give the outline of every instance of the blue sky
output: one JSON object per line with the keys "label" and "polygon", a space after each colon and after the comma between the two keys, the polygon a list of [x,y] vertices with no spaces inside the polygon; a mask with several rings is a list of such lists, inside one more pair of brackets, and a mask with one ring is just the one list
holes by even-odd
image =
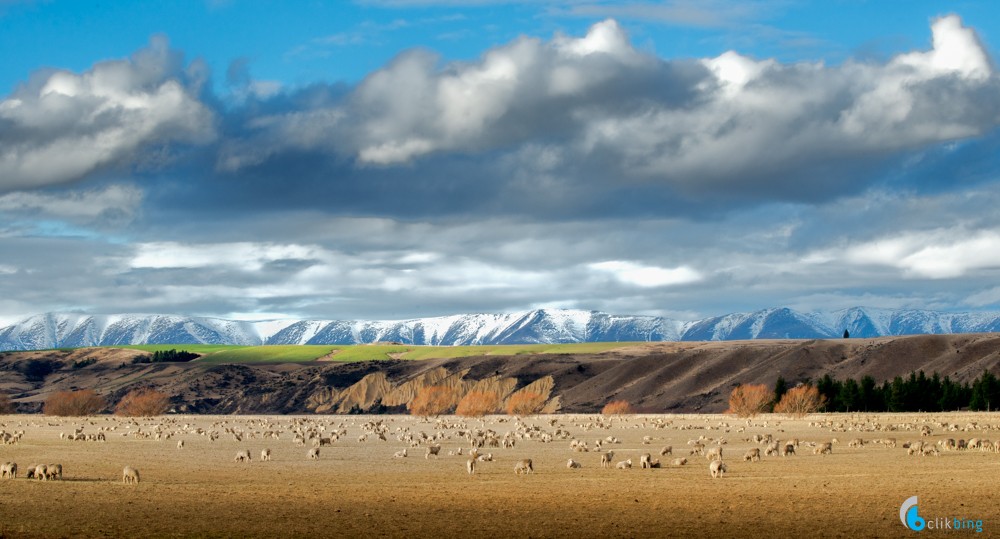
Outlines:
{"label": "blue sky", "polygon": [[997,210],[1000,80],[995,67],[1000,9],[990,2],[601,1],[377,0],[350,2],[177,1],[149,2],[0,1],[0,321],[43,311],[148,312],[234,317],[399,318],[556,307],[692,318],[776,306],[813,310],[863,306],[958,311],[1000,309],[1000,214]]}

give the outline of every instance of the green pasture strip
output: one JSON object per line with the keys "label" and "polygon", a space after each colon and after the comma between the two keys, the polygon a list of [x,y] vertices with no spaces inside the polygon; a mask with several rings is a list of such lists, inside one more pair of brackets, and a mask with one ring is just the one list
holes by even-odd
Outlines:
{"label": "green pasture strip", "polygon": [[193,344],[150,344],[148,345],[118,345],[110,346],[107,348],[133,349],[151,353],[158,351],[167,351],[172,350],[185,351],[202,355],[213,354],[219,352],[249,348],[248,346],[240,345]]}
{"label": "green pasture strip", "polygon": [[261,346],[246,347],[230,350],[225,350],[203,356],[197,362],[214,364],[225,363],[241,363],[306,362],[318,360],[341,347],[334,345],[265,345]]}
{"label": "green pasture strip", "polygon": [[413,346],[410,351],[400,356],[403,359],[418,360],[425,359],[454,358],[487,355],[520,356],[525,355],[599,353],[635,345],[640,343],[607,342],[603,343],[540,344],[530,345],[480,345],[458,346]]}
{"label": "green pasture strip", "polygon": [[643,343],[633,342],[598,342],[591,343],[507,345],[429,346],[417,345],[375,344],[347,345],[274,345],[252,346],[230,345],[178,344],[119,346],[114,347],[140,350],[149,353],[174,349],[179,351],[183,350],[202,355],[196,362],[213,364],[236,363],[308,362],[317,360],[333,353],[329,360],[339,362],[380,361],[395,358],[408,360],[445,359],[487,355],[526,356],[542,354],[577,354],[600,353]]}

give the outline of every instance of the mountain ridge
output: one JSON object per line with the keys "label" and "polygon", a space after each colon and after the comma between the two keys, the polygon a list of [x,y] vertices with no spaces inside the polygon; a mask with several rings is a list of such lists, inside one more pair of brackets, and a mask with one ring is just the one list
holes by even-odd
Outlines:
{"label": "mountain ridge", "polygon": [[222,344],[245,345],[285,344],[363,344],[385,340],[418,345],[476,345],[635,341],[724,341],[728,340],[840,338],[846,329],[853,338],[927,334],[983,333],[1000,331],[1000,312],[951,313],[925,310],[854,307],[832,311],[800,312],[785,306],[687,321],[651,316],[613,315],[597,311],[558,309],[539,309],[500,314],[492,313],[465,314],[404,320],[324,320],[320,319],[247,321],[208,317],[155,314],[90,315],[70,313],[47,313],[29,316],[0,329],[0,350],[28,350],[96,346],[152,344]]}

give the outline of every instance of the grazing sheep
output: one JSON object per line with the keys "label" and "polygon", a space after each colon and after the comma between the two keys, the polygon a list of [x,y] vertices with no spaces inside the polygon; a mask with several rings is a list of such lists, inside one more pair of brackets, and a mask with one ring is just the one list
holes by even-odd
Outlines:
{"label": "grazing sheep", "polygon": [[130,466],[125,466],[123,469],[123,484],[139,484],[140,478],[138,470]]}
{"label": "grazing sheep", "polygon": [[677,458],[672,461],[672,464],[676,466],[681,466],[686,464],[687,463],[687,459],[682,457],[681,458]]}
{"label": "grazing sheep", "polygon": [[438,456],[440,451],[441,447],[440,445],[431,445],[426,448],[425,459],[428,459],[432,455],[436,457]]}
{"label": "grazing sheep", "polygon": [[57,479],[61,480],[63,471],[61,464],[48,464],[46,467],[46,471],[47,479]]}
{"label": "grazing sheep", "polygon": [[234,462],[247,462],[247,463],[251,462],[251,456],[249,450],[239,450],[234,458]]}
{"label": "grazing sheep", "polygon": [[515,474],[518,475],[522,474],[533,473],[533,464],[531,459],[522,459],[515,465],[514,470]]}
{"label": "grazing sheep", "polygon": [[610,468],[614,454],[614,452],[609,450],[608,452],[601,455],[601,468]]}
{"label": "grazing sheep", "polygon": [[660,456],[672,455],[672,446],[664,446],[660,451]]}
{"label": "grazing sheep", "polygon": [[406,458],[407,456],[407,449],[405,448],[401,450],[394,453],[394,458]]}
{"label": "grazing sheep", "polygon": [[769,443],[766,447],[765,452],[765,456],[773,456],[771,455],[777,456],[779,453],[779,446],[780,442],[776,440]]}
{"label": "grazing sheep", "polygon": [[582,464],[572,459],[568,459],[567,466],[568,469],[577,469],[582,468]]}
{"label": "grazing sheep", "polygon": [[30,464],[26,469],[26,477],[27,479],[31,479],[35,477],[35,471],[38,465],[34,464]]}
{"label": "grazing sheep", "polygon": [[848,444],[849,447],[862,447],[866,444],[862,438],[856,438],[851,440]]}
{"label": "grazing sheep", "polygon": [[35,467],[34,473],[34,477],[39,480],[46,481],[48,478],[47,465],[43,464],[40,464]]}
{"label": "grazing sheep", "polygon": [[476,458],[472,458],[467,461],[467,473],[472,476],[475,472],[476,464]]}
{"label": "grazing sheep", "polygon": [[714,460],[722,460],[722,449],[719,445],[710,449],[705,455],[707,460],[711,461]]}
{"label": "grazing sheep", "polygon": [[911,442],[907,448],[907,454],[910,455],[920,454],[924,451],[925,442],[921,441],[914,441],[916,442]]}
{"label": "grazing sheep", "polygon": [[183,449],[184,447],[184,440],[179,440],[177,443],[177,449]]}
{"label": "grazing sheep", "polygon": [[743,458],[747,462],[759,461],[761,457],[759,448],[754,447],[747,451]]}
{"label": "grazing sheep", "polygon": [[320,451],[318,447],[314,448],[310,448],[308,452],[308,458],[312,460],[318,460],[320,453]]}
{"label": "grazing sheep", "polygon": [[266,448],[261,451],[261,461],[270,461],[271,459],[271,450],[268,448]]}
{"label": "grazing sheep", "polygon": [[823,454],[832,454],[832,442],[822,442],[824,443],[817,444],[813,451],[813,453],[818,455]]}
{"label": "grazing sheep", "polygon": [[780,454],[783,458],[784,457],[795,454],[795,445],[791,442],[787,442],[782,447]]}
{"label": "grazing sheep", "polygon": [[618,469],[624,470],[633,468],[632,467],[632,460],[630,459],[626,459],[628,460],[618,462],[615,467]]}
{"label": "grazing sheep", "polygon": [[6,462],[0,466],[0,478],[5,478],[15,479],[17,475],[17,464],[14,462]]}
{"label": "grazing sheep", "polygon": [[727,466],[723,461],[719,460],[713,460],[710,464],[709,468],[711,476],[714,478],[721,478],[727,470]]}

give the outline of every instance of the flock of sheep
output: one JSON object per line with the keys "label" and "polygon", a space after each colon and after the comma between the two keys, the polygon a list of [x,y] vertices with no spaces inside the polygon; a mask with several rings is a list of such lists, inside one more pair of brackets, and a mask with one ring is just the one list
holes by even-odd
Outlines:
{"label": "flock of sheep", "polygon": [[[408,416],[230,417],[199,418],[187,416],[138,419],[99,417],[69,419],[34,416],[7,416],[0,427],[16,421],[21,428],[13,432],[0,431],[0,439],[10,446],[35,436],[32,427],[75,427],[72,433],[59,432],[59,440],[106,442],[116,434],[131,439],[158,441],[177,439],[176,450],[185,451],[185,442],[200,440],[223,447],[228,439],[240,446],[255,441],[282,444],[281,457],[293,455],[286,445],[300,446],[304,460],[320,460],[322,446],[353,445],[381,447],[395,459],[408,459],[413,452],[429,460],[460,456],[467,474],[476,475],[488,463],[510,459],[515,475],[535,474],[537,459],[523,458],[541,445],[566,443],[565,469],[583,469],[588,461],[604,469],[630,470],[636,460],[640,469],[686,466],[689,458],[704,457],[711,478],[723,478],[730,470],[730,446],[747,446],[739,466],[752,466],[767,457],[786,459],[809,453],[819,457],[833,453],[839,437],[850,438],[846,447],[855,452],[875,445],[907,455],[935,456],[947,451],[1000,451],[1000,441],[990,441],[983,434],[1000,429],[1000,425],[936,421],[935,417],[858,415],[820,416],[806,426],[817,434],[812,441],[785,435],[782,418],[740,420],[724,416],[629,416],[571,415],[527,417],[493,416],[482,419],[443,417],[432,420]],[[24,477],[45,481],[63,479],[62,464],[34,464],[24,468]],[[644,447],[687,437],[686,449],[676,456],[673,445],[663,445],[656,455],[672,459],[663,463]],[[0,465],[0,479],[17,479],[19,466],[10,460]],[[122,483],[139,484],[140,473],[134,466],[123,467]],[[232,461],[243,464],[252,463],[251,449],[238,449]],[[272,448],[265,447],[259,451],[260,462],[272,461]],[[698,436],[684,435],[681,431],[698,431]],[[134,460],[142,460],[142,451],[135,453]]]}

